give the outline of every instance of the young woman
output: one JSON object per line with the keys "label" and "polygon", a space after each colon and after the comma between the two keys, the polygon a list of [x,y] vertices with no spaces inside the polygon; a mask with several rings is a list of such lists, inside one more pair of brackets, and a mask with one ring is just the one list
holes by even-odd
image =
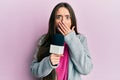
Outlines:
{"label": "young woman", "polygon": [[[31,65],[31,71],[33,74],[34,75],[42,79],[43,80],[81,80],[80,74],[81,75],[86,75],[91,71],[93,66],[89,52],[87,45],[87,41],[85,36],[82,34],[78,33],[77,29],[76,18],[73,10],[69,4],[67,3],[58,3],[60,4],[56,5],[51,14],[49,22],[49,28],[47,34],[42,35],[38,43],[37,50],[36,50],[34,58]],[[55,53],[49,53],[50,46],[53,36],[57,33],[62,34],[64,37],[64,50],[63,55],[53,54]]]}

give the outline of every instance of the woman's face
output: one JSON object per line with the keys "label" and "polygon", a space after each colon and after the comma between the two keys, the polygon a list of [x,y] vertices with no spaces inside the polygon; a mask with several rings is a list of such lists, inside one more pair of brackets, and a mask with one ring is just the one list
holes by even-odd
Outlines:
{"label": "woman's face", "polygon": [[62,7],[58,9],[55,16],[55,26],[58,27],[59,22],[63,22],[61,23],[66,24],[70,29],[71,25],[71,17],[69,12],[67,8],[63,7]]}

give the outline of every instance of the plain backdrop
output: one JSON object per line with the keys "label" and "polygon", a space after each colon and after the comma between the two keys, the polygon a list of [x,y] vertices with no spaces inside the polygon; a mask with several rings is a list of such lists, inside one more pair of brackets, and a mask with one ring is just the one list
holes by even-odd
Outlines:
{"label": "plain backdrop", "polygon": [[120,27],[120,1],[118,0],[0,0],[0,80],[38,80],[31,74],[30,69],[30,65],[33,58],[34,52],[37,44],[37,40],[41,37],[40,36],[48,31],[48,23],[51,12],[55,5],[59,3],[60,2],[66,2],[70,4],[73,8],[75,12],[77,18],[78,30],[81,33],[86,35],[87,37],[88,46],[90,51],[90,55],[92,56],[92,60],[94,65],[93,69],[89,75],[82,75],[82,80],[120,80]]}

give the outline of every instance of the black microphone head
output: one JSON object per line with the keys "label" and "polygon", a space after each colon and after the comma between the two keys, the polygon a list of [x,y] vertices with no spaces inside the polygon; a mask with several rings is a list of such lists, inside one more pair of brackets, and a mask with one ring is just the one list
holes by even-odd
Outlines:
{"label": "black microphone head", "polygon": [[61,46],[65,45],[64,44],[64,36],[61,34],[56,33],[53,37],[52,42],[51,40],[51,44]]}

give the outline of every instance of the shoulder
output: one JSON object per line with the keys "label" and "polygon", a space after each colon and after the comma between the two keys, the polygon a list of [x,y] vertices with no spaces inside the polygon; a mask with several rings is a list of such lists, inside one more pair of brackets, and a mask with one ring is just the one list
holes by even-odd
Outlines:
{"label": "shoulder", "polygon": [[87,35],[82,33],[80,33],[76,35],[80,40],[80,41],[84,42],[82,41],[87,40]]}
{"label": "shoulder", "polygon": [[46,35],[47,34],[44,34],[41,36],[40,37],[37,42],[38,42],[39,47],[43,42]]}

